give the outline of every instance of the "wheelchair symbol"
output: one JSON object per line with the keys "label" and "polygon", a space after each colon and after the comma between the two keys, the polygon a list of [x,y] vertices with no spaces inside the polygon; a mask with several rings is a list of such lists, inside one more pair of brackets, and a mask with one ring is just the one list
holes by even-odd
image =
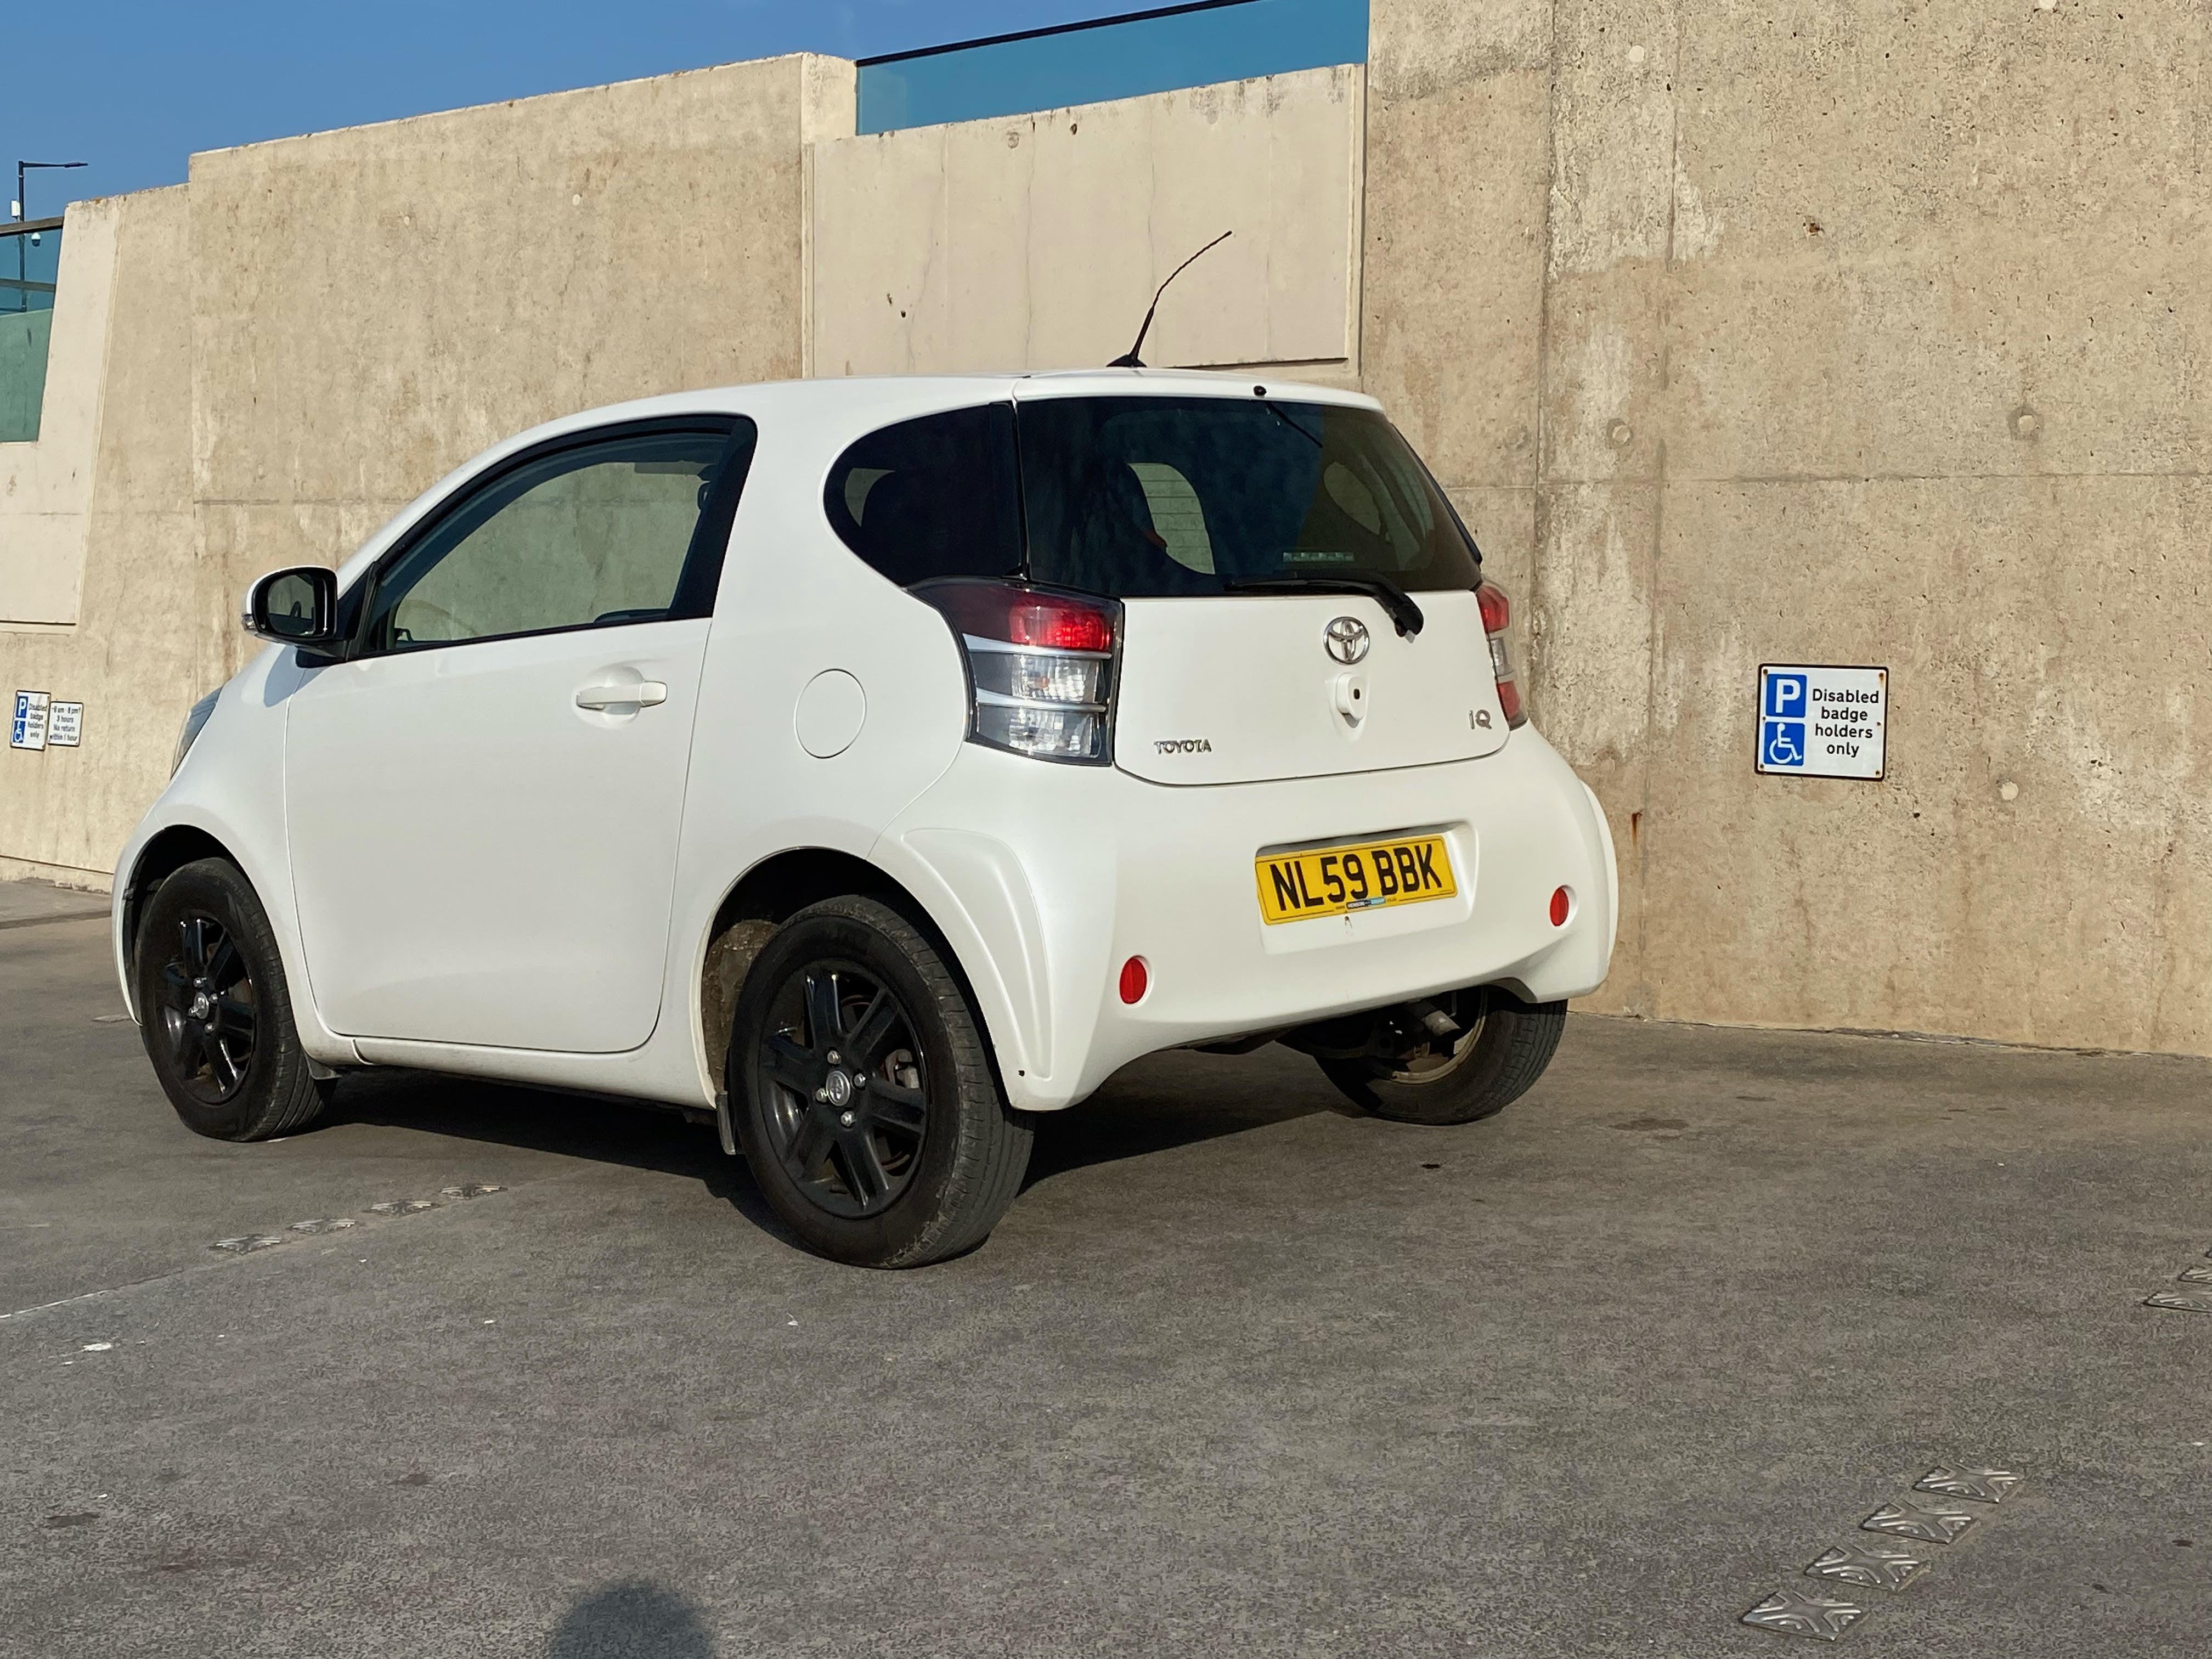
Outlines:
{"label": "wheelchair symbol", "polygon": [[1805,742],[1807,726],[1804,721],[1767,720],[1763,724],[1761,750],[1764,764],[1770,767],[1802,768],[1806,763]]}

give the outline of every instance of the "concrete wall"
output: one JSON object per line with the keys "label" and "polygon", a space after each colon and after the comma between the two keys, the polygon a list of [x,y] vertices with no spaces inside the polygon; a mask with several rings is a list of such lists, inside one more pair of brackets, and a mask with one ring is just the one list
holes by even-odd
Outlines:
{"label": "concrete wall", "polygon": [[[190,471],[190,289],[185,189],[175,187],[71,207],[58,290],[56,358],[49,375],[45,426],[37,444],[0,446],[0,465],[21,477],[70,480],[81,516],[64,534],[29,533],[0,510],[0,580],[24,556],[67,556],[70,627],[0,627],[0,691],[32,688],[87,703],[82,746],[33,752],[0,750],[0,875],[37,872],[102,883],[119,843],[163,780],[181,712],[197,695],[195,617],[207,608],[203,567],[195,556]],[[64,374],[60,352],[66,330],[88,353],[104,340],[104,368]]]}
{"label": "concrete wall", "polygon": [[1362,146],[1361,70],[1342,66],[1030,115],[845,137],[812,150],[814,374],[939,373],[1099,366],[1127,351],[1155,291],[1174,270],[1225,230],[1234,234],[1177,277],[1146,339],[1143,360],[1160,367],[1302,362],[1354,374],[1357,227]]}
{"label": "concrete wall", "polygon": [[[1093,363],[1121,351],[1158,277],[1219,228],[1238,231],[1173,289],[1146,355],[1156,362],[1293,362],[1382,396],[1447,485],[1520,605],[1536,719],[1605,799],[1624,866],[1621,951],[1595,1007],[1692,1019],[1929,1030],[2057,1044],[2212,1052],[2212,710],[2205,678],[2212,626],[2212,197],[2207,197],[2207,7],[2032,0],[2000,10],[1875,1],[1375,0],[1369,65],[961,126],[853,137],[849,64],[779,59],[197,157],[188,188],[72,210],[58,328],[78,330],[73,391],[51,384],[39,454],[0,446],[0,574],[27,568],[31,520],[78,514],[83,598],[15,601],[52,622],[0,623],[0,682],[87,698],[86,749],[0,757],[0,866],[102,869],[160,777],[181,708],[241,659],[235,596],[256,571],[297,558],[333,559],[467,453],[545,415],[647,391],[782,374]],[[1751,768],[1756,665],[1803,660],[1886,665],[1893,678],[1888,780],[1877,785],[1756,778]]]}
{"label": "concrete wall", "polygon": [[66,626],[77,621],[101,413],[117,252],[117,223],[125,209],[120,201],[82,204],[69,216],[61,246],[55,308],[43,325],[50,329],[41,434],[37,441],[0,443],[0,623]]}
{"label": "concrete wall", "polygon": [[[1594,1006],[1682,1018],[1946,1031],[2064,1045],[2212,1050],[2212,789],[2208,789],[2212,271],[2207,190],[2206,9],[2188,3],[1955,8],[1875,3],[1686,4],[1604,0],[1467,8],[1435,0],[1376,0],[1370,90],[1366,380],[1399,410],[1492,544],[1525,562],[1537,719],[1606,798],[1622,855],[1627,909],[1614,979]],[[1752,684],[1761,660],[1885,663],[1894,689],[1887,783],[1754,779]]]}
{"label": "concrete wall", "polygon": [[[453,466],[502,438],[552,416],[644,394],[799,374],[804,341],[802,153],[810,137],[852,127],[850,66],[790,56],[216,152],[192,159],[193,480],[203,558],[228,573],[229,592],[268,567],[340,556]],[[233,672],[249,642],[231,625],[205,671],[211,683]]]}
{"label": "concrete wall", "polygon": [[803,154],[811,137],[853,130],[851,66],[836,60],[791,56],[197,155],[186,186],[70,208],[43,429],[36,444],[0,446],[0,680],[86,702],[84,746],[37,753],[0,750],[0,871],[103,884],[122,842],[164,781],[177,725],[191,701],[234,672],[253,646],[236,624],[238,598],[254,574],[288,562],[338,561],[411,498],[488,444],[553,415],[645,393],[798,374],[805,343]]}

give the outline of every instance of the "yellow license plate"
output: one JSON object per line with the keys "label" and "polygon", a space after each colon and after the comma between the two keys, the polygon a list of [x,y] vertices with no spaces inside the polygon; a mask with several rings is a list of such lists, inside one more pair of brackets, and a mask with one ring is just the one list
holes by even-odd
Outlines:
{"label": "yellow license plate", "polygon": [[1426,836],[1353,843],[1308,852],[1261,856],[1255,860],[1257,890],[1264,920],[1270,924],[1453,896],[1456,890],[1445,842],[1441,836]]}

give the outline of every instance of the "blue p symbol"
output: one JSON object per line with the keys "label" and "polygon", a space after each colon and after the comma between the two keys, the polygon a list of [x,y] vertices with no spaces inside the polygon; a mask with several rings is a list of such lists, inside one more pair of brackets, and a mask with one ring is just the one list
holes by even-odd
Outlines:
{"label": "blue p symbol", "polygon": [[1803,674],[1772,673],[1766,678],[1764,714],[1766,717],[1802,720],[1807,714],[1807,679]]}

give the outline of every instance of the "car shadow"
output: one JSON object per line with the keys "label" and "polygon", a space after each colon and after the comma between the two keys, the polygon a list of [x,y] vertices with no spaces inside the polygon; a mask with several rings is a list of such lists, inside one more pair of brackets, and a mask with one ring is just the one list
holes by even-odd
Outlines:
{"label": "car shadow", "polygon": [[[724,1157],[712,1127],[667,1109],[626,1098],[392,1068],[349,1075],[318,1129],[354,1123],[449,1137],[692,1178],[778,1238],[793,1237],[762,1198],[742,1159]],[[1126,1067],[1080,1106],[1035,1117],[1036,1138],[1023,1190],[1094,1165],[1150,1156],[1346,1108],[1306,1060],[1278,1050],[1234,1057],[1176,1052],[1149,1056]]]}
{"label": "car shadow", "polygon": [[796,1245],[797,1241],[763,1201],[742,1159],[723,1156],[714,1128],[672,1109],[624,1097],[396,1068],[378,1068],[346,1076],[313,1133],[351,1123],[409,1131],[696,1179],[708,1192],[729,1202],[763,1230]]}
{"label": "car shadow", "polygon": [[635,1659],[715,1659],[719,1648],[708,1625],[705,1609],[681,1593],[649,1580],[636,1580],[610,1585],[579,1596],[546,1639],[545,1659],[615,1659],[615,1656],[634,1656]]}
{"label": "car shadow", "polygon": [[1309,1061],[1278,1048],[1235,1057],[1174,1051],[1144,1057],[1113,1076],[1091,1097],[1073,1108],[1036,1116],[1036,1139],[1023,1189],[1090,1166],[1167,1152],[1184,1146],[1258,1130],[1322,1113],[1349,1109]]}

